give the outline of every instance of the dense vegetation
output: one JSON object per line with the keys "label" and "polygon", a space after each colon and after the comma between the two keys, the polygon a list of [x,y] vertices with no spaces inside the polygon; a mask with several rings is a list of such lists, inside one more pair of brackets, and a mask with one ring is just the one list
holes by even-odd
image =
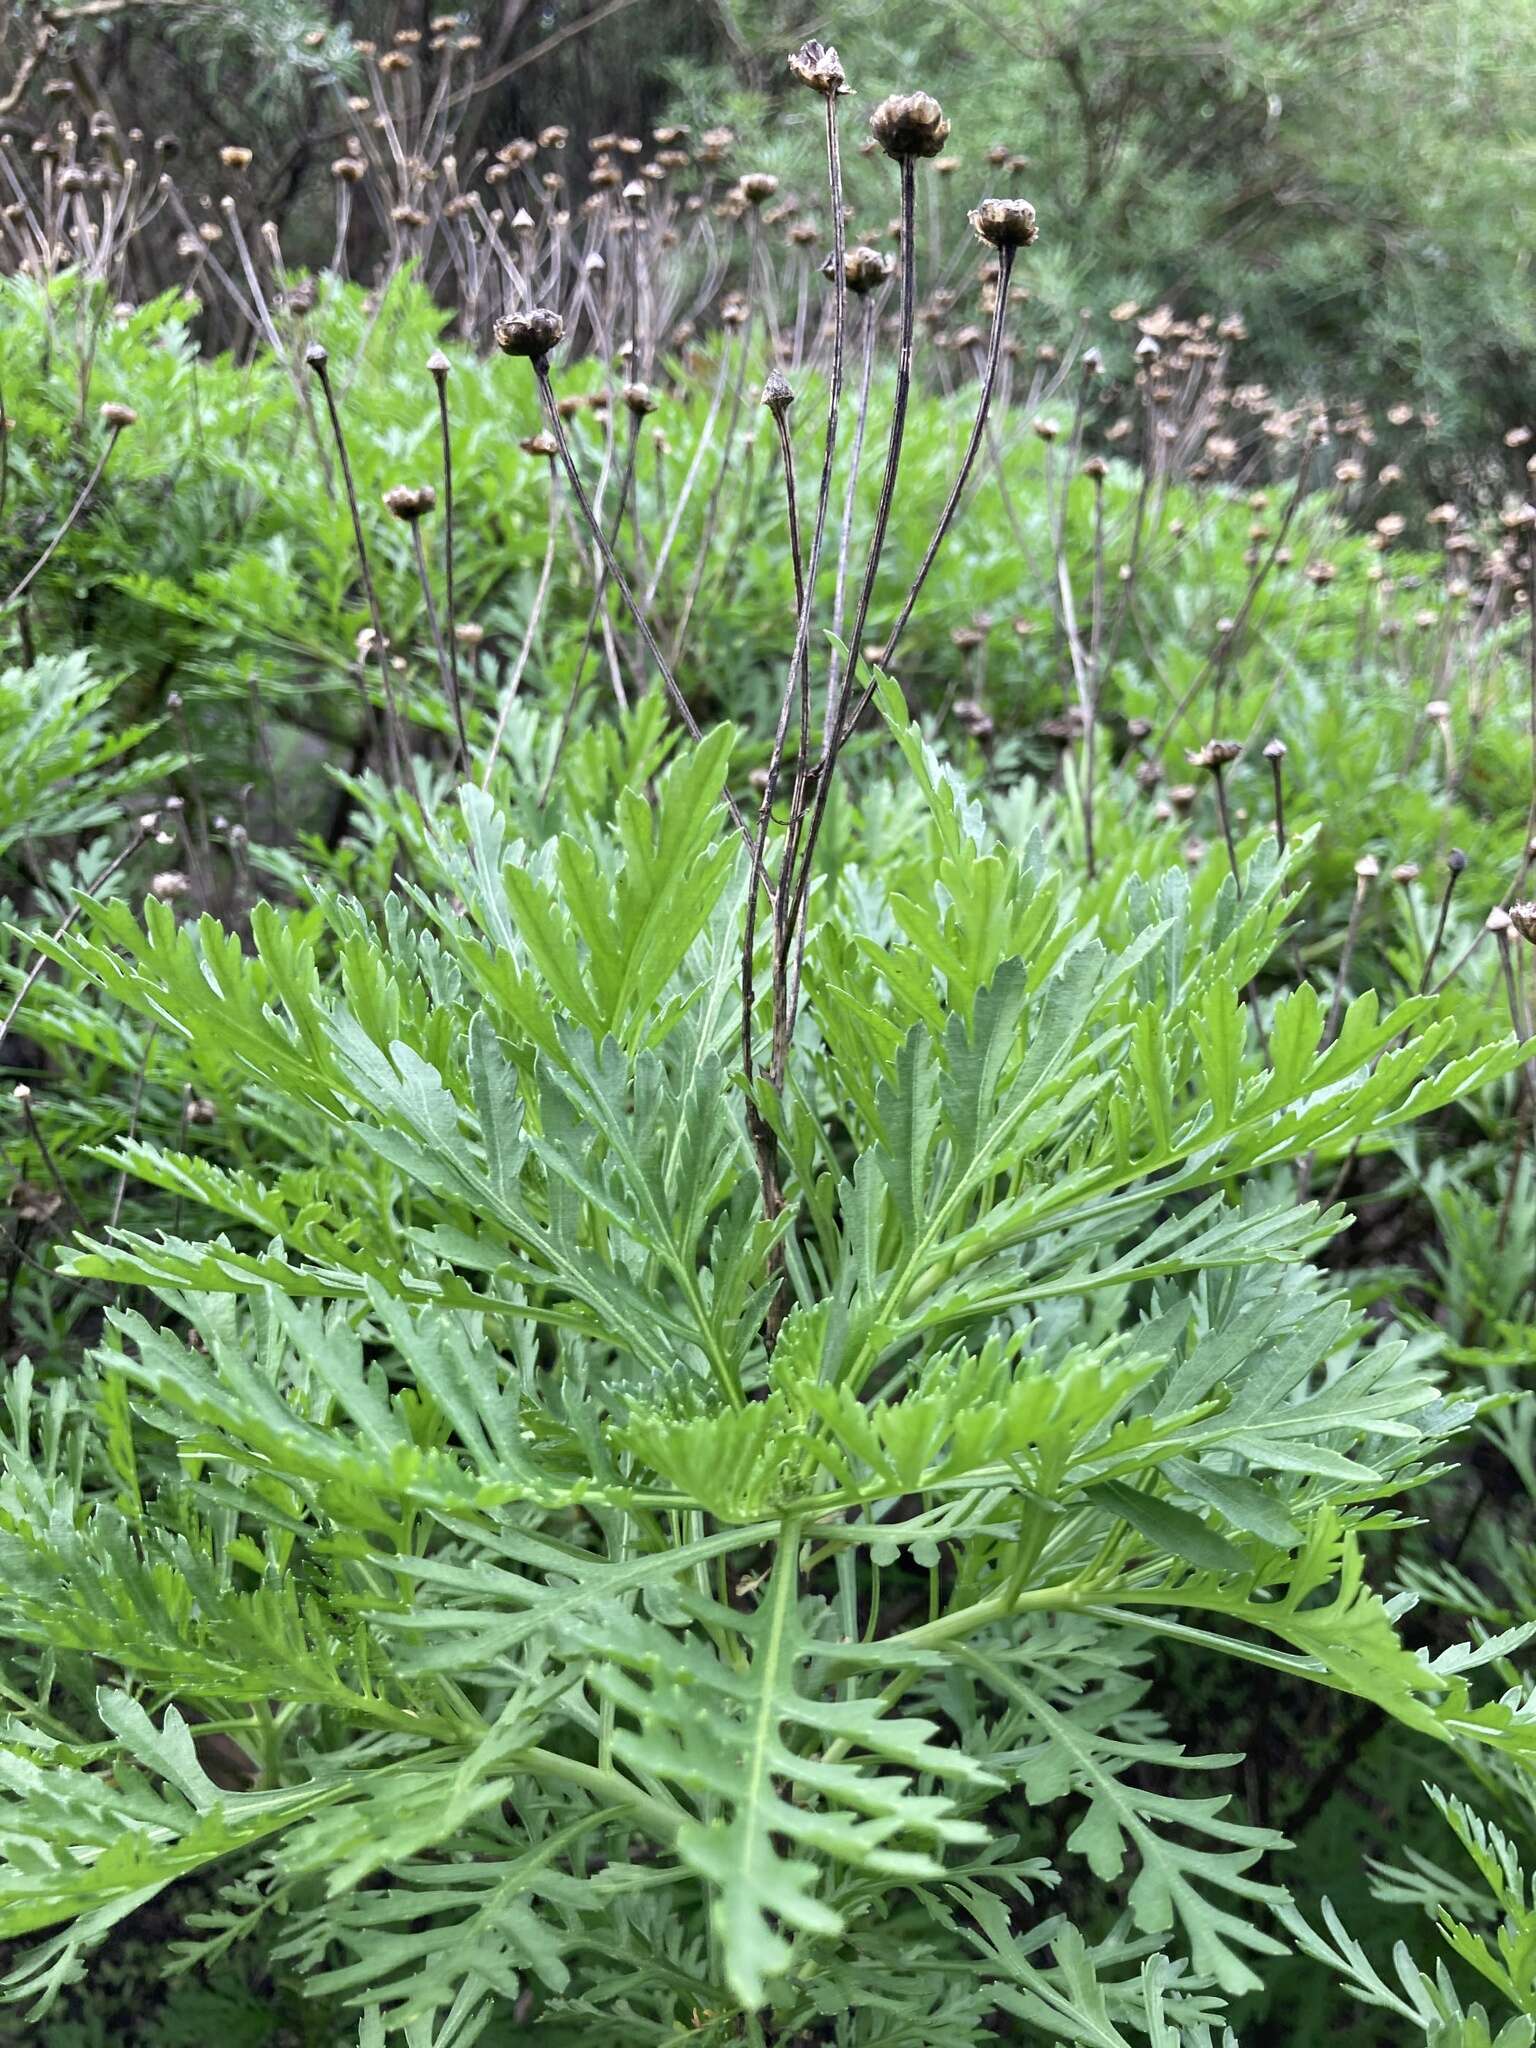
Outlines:
{"label": "dense vegetation", "polygon": [[[1149,243],[1150,302],[1067,293],[1051,182],[981,161],[987,142],[867,42],[798,48],[776,93],[775,170],[724,129],[574,139],[553,125],[476,157],[452,114],[463,21],[442,19],[360,53],[319,268],[264,225],[235,144],[222,205],[129,174],[98,66],[136,58],[52,22],[78,74],[40,107],[44,148],[11,151],[10,273],[0,280],[0,1051],[9,1084],[0,1244],[0,1941],[16,2039],[45,2043],[617,2041],[1218,2048],[1311,2041],[1528,2048],[1536,2041],[1536,1407],[1536,638],[1524,427],[1456,457],[1457,501],[1424,498],[1445,457],[1420,402],[1319,401],[1224,295],[1206,309]],[[258,9],[298,65],[346,56]],[[1158,11],[1128,6],[1118,64]]]}

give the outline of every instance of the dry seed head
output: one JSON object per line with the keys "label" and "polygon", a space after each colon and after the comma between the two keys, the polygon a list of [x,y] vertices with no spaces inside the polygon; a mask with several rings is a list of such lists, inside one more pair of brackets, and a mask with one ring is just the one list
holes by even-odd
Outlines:
{"label": "dry seed head", "polygon": [[185,895],[189,892],[191,884],[188,875],[179,871],[161,871],[153,876],[150,883],[150,892],[158,901],[168,901]]}
{"label": "dry seed head", "polygon": [[782,423],[794,398],[794,392],[780,369],[775,367],[769,372],[763,388],[761,402],[770,411],[774,418]]}
{"label": "dry seed head", "polygon": [[1365,884],[1378,878],[1380,873],[1380,864],[1376,857],[1367,854],[1354,863],[1354,872],[1359,882]]}
{"label": "dry seed head", "polygon": [[564,325],[561,316],[548,308],[536,307],[527,312],[506,316],[495,321],[493,332],[497,347],[505,354],[538,360],[546,357],[563,339]]}
{"label": "dry seed head", "polygon": [[811,89],[829,98],[846,94],[850,91],[841,61],[835,48],[814,40],[809,40],[787,58],[788,67],[795,78]]}
{"label": "dry seed head", "polygon": [[128,405],[117,402],[106,402],[100,409],[100,417],[106,426],[115,431],[119,431],[136,423],[138,418],[136,411]]}
{"label": "dry seed head", "polygon": [[739,190],[743,198],[753,207],[760,207],[778,191],[779,179],[773,174],[759,171],[745,174],[739,181]]}
{"label": "dry seed head", "polygon": [[1217,772],[1238,759],[1242,751],[1241,744],[1232,740],[1211,738],[1198,749],[1186,752],[1186,758],[1192,766],[1201,767]]}
{"label": "dry seed head", "polygon": [[920,91],[908,94],[894,94],[882,101],[871,116],[870,126],[873,137],[886,154],[895,160],[937,157],[941,152],[950,132],[950,124],[937,101],[929,94]]}
{"label": "dry seed head", "polygon": [[546,432],[541,432],[532,436],[521,439],[519,444],[521,449],[529,455],[553,458],[558,455],[558,445],[553,436]]}
{"label": "dry seed head", "polygon": [[973,231],[983,243],[998,249],[1017,249],[1030,246],[1039,237],[1036,210],[1027,200],[1011,198],[990,198],[983,201],[967,215]]}
{"label": "dry seed head", "polygon": [[429,373],[433,378],[440,381],[447,376],[451,367],[450,361],[441,350],[435,350],[428,360],[426,366]]}
{"label": "dry seed head", "polygon": [[1536,900],[1510,904],[1508,914],[1510,923],[1523,939],[1536,946]]}
{"label": "dry seed head", "polygon": [[431,485],[399,485],[392,487],[384,493],[382,502],[394,517],[406,523],[414,523],[434,509],[436,502],[436,491]]}
{"label": "dry seed head", "polygon": [[366,176],[366,164],[359,158],[348,155],[333,160],[330,167],[332,177],[339,182],[353,184],[360,182]]}
{"label": "dry seed head", "polygon": [[248,147],[237,145],[229,145],[220,149],[219,154],[220,162],[225,168],[238,171],[248,168],[253,159],[253,151]]}
{"label": "dry seed head", "polygon": [[1282,761],[1286,758],[1288,750],[1284,742],[1277,737],[1267,742],[1263,750],[1263,757],[1272,762]]}
{"label": "dry seed head", "polygon": [[[886,282],[893,275],[894,264],[893,258],[863,243],[846,250],[844,262],[846,287],[857,296],[865,296]],[[830,256],[823,268],[827,274],[831,275],[833,260]]]}
{"label": "dry seed head", "polygon": [[1413,862],[1404,862],[1395,866],[1392,871],[1392,881],[1403,887],[1408,887],[1418,880],[1421,872],[1419,865]]}
{"label": "dry seed head", "polygon": [[649,386],[642,382],[630,382],[625,385],[623,391],[624,403],[631,414],[638,418],[654,412],[658,407],[659,401]]}

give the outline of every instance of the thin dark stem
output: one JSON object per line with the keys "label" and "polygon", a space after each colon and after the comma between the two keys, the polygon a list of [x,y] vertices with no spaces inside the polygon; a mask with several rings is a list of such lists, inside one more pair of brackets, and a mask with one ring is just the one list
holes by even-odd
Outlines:
{"label": "thin dark stem", "polygon": [[104,473],[123,430],[121,426],[115,425],[111,428],[106,446],[62,523],[50,540],[39,558],[9,594],[0,610],[7,610],[22,597],[52,557],[89,502]]}
{"label": "thin dark stem", "polygon": [[[803,949],[804,920],[816,844],[824,819],[839,742],[843,693],[854,674],[891,514],[902,449],[911,382],[915,317],[915,166],[909,157],[901,161],[901,233],[902,267],[900,344],[885,467],[854,623],[847,642],[848,654],[846,674],[841,670],[836,649],[830,663],[826,711],[813,810],[798,849],[795,869],[781,872],[781,893],[789,897],[784,919],[786,959],[790,948]],[[792,1030],[798,995],[798,966],[787,1010],[787,1030]]]}
{"label": "thin dark stem", "polygon": [[785,408],[775,408],[773,414],[781,458],[781,465],[785,488],[787,525],[792,559],[797,619],[805,604],[805,579],[801,540],[793,450]]}
{"label": "thin dark stem", "polygon": [[1348,974],[1359,935],[1369,888],[1369,880],[1362,875],[1357,877],[1355,892],[1335,980],[1333,992],[1321,1042],[1325,1048],[1332,1043],[1336,1035],[1342,1011]]}
{"label": "thin dark stem", "polygon": [[1217,763],[1212,770],[1217,810],[1232,875],[1239,900],[1243,893],[1241,874],[1232,831],[1228,799],[1224,779],[1224,769]]}
{"label": "thin dark stem", "polygon": [[[0,1045],[4,1044],[27,997],[41,975],[49,956],[41,952],[24,979],[0,1027]],[[140,821],[132,839],[111,861],[95,879],[93,886],[98,890],[120,870],[143,843],[154,823]],[[73,906],[52,934],[52,942],[57,943],[65,937],[86,907],[86,902],[83,898]]]}
{"label": "thin dark stem", "polygon": [[[749,1092],[755,1073],[753,1046],[754,958],[759,883],[767,889],[775,911],[771,1077],[774,1087],[781,1087],[788,1056],[790,1021],[787,969],[793,926],[785,918],[785,907],[793,892],[795,850],[806,801],[806,776],[809,763],[809,641],[812,607],[826,532],[834,476],[844,364],[847,297],[842,190],[835,95],[826,101],[828,178],[833,225],[834,351],[829,387],[822,467],[810,556],[803,574],[800,565],[793,460],[783,408],[775,408],[785,471],[797,595],[796,630],[754,837],[743,948],[741,1040],[743,1071],[749,1088],[748,1119],[762,1183],[765,1214],[772,1218],[780,1206],[775,1139]],[[801,737],[789,826],[777,893],[768,886],[763,860],[792,707],[798,699],[801,711]]]}
{"label": "thin dark stem", "polygon": [[[558,482],[553,462],[549,471],[549,502],[545,551],[526,626],[512,673],[505,688],[482,779],[481,788],[488,787],[511,708],[521,684],[543,610],[552,573],[559,525]],[[567,717],[559,736],[555,756],[539,794],[538,803],[541,809],[547,799],[569,728],[570,713],[574,710],[574,700],[567,706]]]}
{"label": "thin dark stem", "polygon": [[1219,678],[1240,637],[1265,582],[1285,542],[1304,496],[1311,465],[1311,444],[1305,450],[1281,523],[1265,556],[1254,568],[1234,619],[1218,638],[1216,648],[1203,665],[1177,705],[1154,743],[1153,754],[1162,754],[1184,716],[1214,672]]}
{"label": "thin dark stem", "polygon": [[1435,932],[1425,960],[1417,991],[1422,996],[1429,987],[1434,965],[1445,935],[1454,891],[1459,877],[1465,866],[1465,857],[1454,850],[1450,859],[1446,885],[1441,899]]}
{"label": "thin dark stem", "polygon": [[403,749],[381,611],[369,563],[355,482],[339,412],[324,353],[314,350],[308,360],[320,383],[338,452],[362,580],[369,608],[374,637],[374,653],[382,680],[387,722],[387,750],[391,780],[403,781]]}
{"label": "thin dark stem", "polygon": [[415,563],[442,682],[449,701],[455,725],[456,743],[461,774],[467,777],[470,765],[469,746],[464,724],[456,668],[451,664],[436,610],[421,534],[421,520],[413,519],[409,522]]}
{"label": "thin dark stem", "polygon": [[469,771],[470,757],[462,709],[462,688],[457,631],[455,567],[455,523],[454,482],[450,422],[447,395],[447,364],[435,356],[431,370],[436,387],[442,460],[444,514],[444,603],[450,675],[449,685],[466,775]]}
{"label": "thin dark stem", "polygon": [[84,1219],[36,1120],[31,1104],[31,1089],[23,1084],[16,1089],[15,1096],[21,1111],[27,1136],[36,1149],[45,1171],[67,1213],[78,1228],[84,1228]]}
{"label": "thin dark stem", "polygon": [[[643,643],[660,676],[667,696],[686,732],[697,741],[704,735],[598,522],[570,449],[549,374],[547,357],[530,358],[551,430],[574,498],[589,533],[625,605],[634,620]],[[722,791],[722,800],[736,828],[750,848],[752,841],[742,812],[728,789]]]}
{"label": "thin dark stem", "polygon": [[[981,445],[997,376],[1008,309],[1010,280],[1015,254],[1013,246],[1004,246],[999,252],[999,277],[988,349],[971,433],[954,483],[896,621],[885,640],[880,663],[885,667],[893,658],[924,585],[950,529]],[[869,683],[853,713],[845,720],[838,741],[839,747],[846,742],[873,695],[874,683]],[[850,677],[859,653],[857,645],[850,649]]]}
{"label": "thin dark stem", "polygon": [[875,305],[872,297],[865,300],[862,342],[862,362],[859,394],[849,468],[845,486],[840,532],[832,627],[834,641],[842,638],[847,579],[856,496],[871,389],[875,332]]}
{"label": "thin dark stem", "polygon": [[[586,678],[587,663],[606,596],[606,565],[599,559],[594,578],[594,587],[583,638],[562,719],[556,751],[544,789],[546,794],[562,753]],[[622,473],[618,507],[614,516],[609,536],[610,546],[616,545],[621,534],[636,463],[640,425],[638,417],[631,415],[625,466]],[[603,483],[599,482],[599,499],[603,494]]]}
{"label": "thin dark stem", "polygon": [[1277,754],[1271,756],[1271,763],[1274,799],[1274,827],[1277,849],[1283,855],[1286,850],[1287,840],[1285,820],[1282,757]]}

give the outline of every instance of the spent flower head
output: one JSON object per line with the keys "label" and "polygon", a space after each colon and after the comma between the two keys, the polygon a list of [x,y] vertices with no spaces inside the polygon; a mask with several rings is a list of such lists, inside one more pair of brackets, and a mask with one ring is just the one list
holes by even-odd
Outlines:
{"label": "spent flower head", "polygon": [[394,486],[384,492],[382,502],[392,515],[403,522],[414,523],[434,509],[436,502],[436,491],[431,485],[402,485]]}
{"label": "spent flower head", "polygon": [[1036,241],[1038,234],[1036,210],[1029,201],[1019,198],[987,198],[968,214],[971,227],[981,242],[998,249],[1016,249],[1030,246]]}
{"label": "spent flower head", "polygon": [[535,307],[529,311],[505,316],[495,322],[493,332],[497,347],[509,356],[543,359],[564,337],[564,323],[560,315],[547,308]]}
{"label": "spent flower head", "polygon": [[813,39],[807,41],[787,58],[788,68],[797,80],[811,89],[830,98],[846,94],[850,91],[842,64],[835,48]]}
{"label": "spent flower head", "polygon": [[896,160],[937,157],[950,133],[950,124],[938,102],[928,92],[918,92],[890,95],[876,107],[870,121],[871,134],[886,154]]}

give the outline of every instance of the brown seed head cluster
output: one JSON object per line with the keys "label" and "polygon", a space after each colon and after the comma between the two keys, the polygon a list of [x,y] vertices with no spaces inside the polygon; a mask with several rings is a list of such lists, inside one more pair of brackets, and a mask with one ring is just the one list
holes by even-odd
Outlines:
{"label": "brown seed head cluster", "polygon": [[1192,766],[1218,771],[1233,763],[1240,757],[1242,750],[1241,744],[1233,740],[1213,738],[1208,740],[1197,750],[1187,752],[1186,758]]}
{"label": "brown seed head cluster", "polygon": [[383,502],[387,510],[396,518],[406,523],[414,523],[434,509],[436,502],[436,491],[431,485],[399,485],[392,487],[383,494]]}
{"label": "brown seed head cluster", "polygon": [[1011,198],[988,198],[968,214],[970,225],[980,241],[997,249],[1017,249],[1030,246],[1038,237],[1036,209],[1027,200]]}
{"label": "brown seed head cluster", "polygon": [[1509,905],[1509,922],[1520,936],[1532,945],[1536,945],[1536,901],[1525,901]]}
{"label": "brown seed head cluster", "polygon": [[[895,259],[867,245],[861,244],[845,250],[844,272],[847,289],[858,296],[866,296],[888,280],[893,273]],[[829,256],[823,267],[824,274],[832,277],[835,258]]]}
{"label": "brown seed head cluster", "polygon": [[870,126],[875,142],[894,160],[937,157],[941,152],[950,132],[950,124],[937,101],[928,93],[920,91],[906,94],[893,94],[882,101],[871,116]]}
{"label": "brown seed head cluster", "polygon": [[527,312],[509,315],[497,320],[492,331],[497,346],[504,354],[538,360],[547,356],[560,342],[565,334],[562,317],[548,308],[536,307]]}

